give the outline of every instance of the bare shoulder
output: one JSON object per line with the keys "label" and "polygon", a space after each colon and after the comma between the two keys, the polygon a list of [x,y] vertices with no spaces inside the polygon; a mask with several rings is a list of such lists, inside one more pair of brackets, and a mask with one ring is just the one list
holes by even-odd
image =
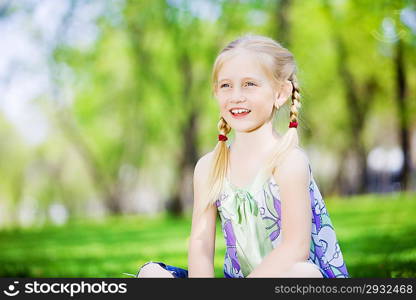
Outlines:
{"label": "bare shoulder", "polygon": [[293,182],[303,183],[307,184],[310,180],[309,167],[309,159],[305,150],[298,146],[289,151],[281,162],[275,170],[274,174],[273,174],[277,182],[282,183],[295,183]]}
{"label": "bare shoulder", "polygon": [[215,152],[211,151],[202,156],[197,162],[195,166],[194,173],[194,184],[199,184],[202,182],[207,182],[208,176],[209,178],[209,173],[211,166],[214,154],[214,153]]}
{"label": "bare shoulder", "polygon": [[208,175],[208,172],[210,168],[213,157],[214,152],[212,150],[201,157],[200,157],[195,166],[195,168],[194,173],[200,175]]}
{"label": "bare shoulder", "polygon": [[[194,169],[193,184],[194,196],[195,210],[202,205],[204,208],[204,200],[202,195],[209,195],[209,188],[208,184],[209,180],[209,173],[211,169],[212,159],[213,161],[214,153],[210,152],[201,157],[196,164]],[[217,211],[213,209],[212,212]],[[215,207],[210,207],[213,208]]]}

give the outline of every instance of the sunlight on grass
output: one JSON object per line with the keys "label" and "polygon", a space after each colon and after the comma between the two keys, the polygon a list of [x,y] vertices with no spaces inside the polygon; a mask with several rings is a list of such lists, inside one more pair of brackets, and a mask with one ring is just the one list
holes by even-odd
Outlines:
{"label": "sunlight on grass", "polygon": [[[187,251],[191,220],[190,216],[176,219],[162,214],[154,218],[139,216],[111,217],[101,221],[75,220],[62,227],[46,226],[42,228],[8,229],[0,232],[0,277],[126,277],[123,272],[136,273],[139,267],[148,261],[159,261],[182,268],[187,268]],[[369,195],[344,199],[325,199],[327,207],[337,235],[351,277],[416,277],[416,194],[393,194],[389,196]],[[216,234],[215,273],[216,277],[223,277],[223,266],[225,245],[220,225],[218,221]]]}

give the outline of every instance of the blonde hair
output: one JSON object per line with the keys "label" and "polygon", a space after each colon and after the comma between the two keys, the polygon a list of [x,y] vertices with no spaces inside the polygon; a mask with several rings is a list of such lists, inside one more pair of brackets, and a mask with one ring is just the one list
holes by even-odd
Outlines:
{"label": "blonde hair", "polygon": [[[216,59],[213,66],[212,77],[212,87],[214,94],[218,87],[218,74],[224,63],[232,57],[242,50],[247,50],[257,57],[261,66],[271,81],[274,89],[279,89],[286,80],[290,81],[292,85],[291,105],[289,118],[290,122],[297,122],[298,118],[298,108],[300,108],[300,92],[296,75],[296,65],[293,56],[290,51],[271,38],[259,35],[253,35],[249,34],[241,37],[229,43],[225,48],[221,50]],[[225,141],[219,141],[214,150],[208,185],[209,187],[209,192],[205,197],[205,209],[214,204],[221,193],[229,164],[229,151]],[[277,166],[285,155],[292,149],[298,145],[298,136],[296,127],[289,128],[278,144],[274,148],[264,171],[267,174],[272,174]],[[218,124],[218,129],[220,134],[227,135],[232,129],[221,116]],[[274,105],[271,118],[273,118],[277,110]]]}

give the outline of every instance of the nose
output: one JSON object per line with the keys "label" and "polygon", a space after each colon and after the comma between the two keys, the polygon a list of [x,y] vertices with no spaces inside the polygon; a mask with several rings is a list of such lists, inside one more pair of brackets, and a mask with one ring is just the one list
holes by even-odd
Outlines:
{"label": "nose", "polygon": [[245,96],[242,92],[240,88],[235,88],[232,93],[231,96],[230,102],[234,103],[238,103],[246,101],[246,97]]}

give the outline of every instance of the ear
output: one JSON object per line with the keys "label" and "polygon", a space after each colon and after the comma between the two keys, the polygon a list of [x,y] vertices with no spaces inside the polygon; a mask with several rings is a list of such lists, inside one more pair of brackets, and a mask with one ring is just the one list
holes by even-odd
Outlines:
{"label": "ear", "polygon": [[279,105],[277,106],[281,107],[285,103],[292,94],[293,88],[291,81],[287,80],[281,84],[280,89],[277,90],[275,96],[275,106]]}

